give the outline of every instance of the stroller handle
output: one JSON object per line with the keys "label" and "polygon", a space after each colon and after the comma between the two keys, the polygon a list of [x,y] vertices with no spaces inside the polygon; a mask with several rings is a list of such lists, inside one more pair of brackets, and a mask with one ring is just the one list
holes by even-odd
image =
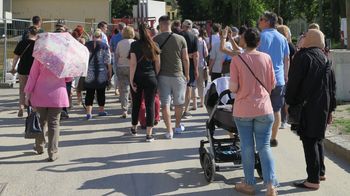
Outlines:
{"label": "stroller handle", "polygon": [[226,90],[224,90],[224,91],[220,93],[219,100],[220,100],[226,95],[228,95],[231,101],[233,99],[231,95],[232,92],[228,89]]}

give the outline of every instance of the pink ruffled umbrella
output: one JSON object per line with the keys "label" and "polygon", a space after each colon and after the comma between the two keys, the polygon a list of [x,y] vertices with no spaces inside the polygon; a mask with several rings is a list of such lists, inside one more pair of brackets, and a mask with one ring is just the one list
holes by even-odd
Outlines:
{"label": "pink ruffled umbrella", "polygon": [[43,64],[53,73],[60,78],[70,77],[85,76],[87,75],[87,71],[89,59],[89,53],[88,49],[74,38],[68,33],[42,33],[36,41],[34,46],[33,57],[39,61]]}

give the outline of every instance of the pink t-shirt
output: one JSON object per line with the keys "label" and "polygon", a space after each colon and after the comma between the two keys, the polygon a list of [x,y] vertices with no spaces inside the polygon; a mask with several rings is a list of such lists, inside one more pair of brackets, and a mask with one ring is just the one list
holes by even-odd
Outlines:
{"label": "pink t-shirt", "polygon": [[253,52],[240,54],[245,61],[254,73],[264,85],[268,89],[269,93],[265,89],[255,78],[243,62],[238,56],[233,57],[231,62],[230,69],[231,82],[238,84],[238,91],[235,98],[233,113],[233,116],[238,117],[255,117],[273,113],[273,110],[270,98],[270,94],[275,85],[275,79],[272,61],[269,55],[258,51]]}
{"label": "pink t-shirt", "polygon": [[56,108],[69,107],[69,101],[66,86],[66,82],[72,81],[72,78],[59,78],[50,71],[42,64],[38,60],[34,60],[28,79],[25,89],[24,88],[25,93],[31,93],[31,97],[30,101],[32,106],[37,107],[43,107]]}

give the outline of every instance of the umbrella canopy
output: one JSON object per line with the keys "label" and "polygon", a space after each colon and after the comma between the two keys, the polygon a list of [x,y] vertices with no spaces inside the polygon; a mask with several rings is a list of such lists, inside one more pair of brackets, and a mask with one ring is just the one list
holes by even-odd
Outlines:
{"label": "umbrella canopy", "polygon": [[85,46],[80,43],[68,33],[42,33],[36,41],[34,46],[33,57],[39,61],[49,69],[53,73],[60,78],[70,77],[85,76],[87,75],[87,71],[89,59],[89,51]]}

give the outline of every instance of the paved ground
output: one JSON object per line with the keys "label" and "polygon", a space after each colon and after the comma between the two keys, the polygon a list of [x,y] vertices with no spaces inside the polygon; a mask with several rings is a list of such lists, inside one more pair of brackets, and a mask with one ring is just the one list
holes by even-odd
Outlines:
{"label": "paved ground", "polygon": [[[71,195],[134,195],[138,196],[159,195],[241,195],[233,190],[233,185],[243,177],[242,168],[231,168],[217,173],[215,182],[208,184],[205,180],[198,159],[198,153],[199,141],[205,138],[204,126],[207,115],[204,110],[197,111],[192,119],[185,122],[187,132],[170,141],[163,139],[164,130],[161,122],[156,131],[158,140],[152,143],[144,142],[144,132],[137,137],[133,137],[128,134],[130,119],[123,120],[117,117],[120,111],[113,95],[109,93],[107,109],[111,115],[107,117],[95,118],[91,121],[84,121],[82,109],[77,107],[72,110],[70,119],[62,121],[60,144],[60,159],[52,163],[46,162],[47,154],[37,155],[31,150],[33,141],[23,139],[24,119],[16,118],[17,89],[0,89],[0,185],[8,182],[4,195],[15,196],[48,195],[52,196]],[[311,192],[295,188],[291,185],[293,181],[305,178],[305,165],[301,143],[295,135],[289,130],[281,130],[279,136],[280,145],[273,150],[278,178],[280,182],[279,195],[349,195],[350,179],[350,165],[328,153],[326,158],[327,176],[327,181],[321,183],[320,190]],[[264,196],[265,192],[260,181],[257,188],[263,190],[257,193]],[[218,134],[225,135],[225,131]]]}

